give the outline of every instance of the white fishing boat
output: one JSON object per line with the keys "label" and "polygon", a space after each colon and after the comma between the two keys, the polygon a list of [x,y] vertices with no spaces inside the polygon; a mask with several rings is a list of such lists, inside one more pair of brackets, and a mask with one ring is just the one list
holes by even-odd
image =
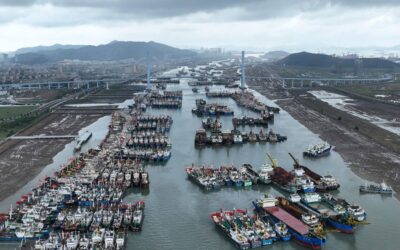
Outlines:
{"label": "white fishing boat", "polygon": [[126,233],[124,232],[118,232],[116,238],[116,249],[119,250],[124,248],[125,244]]}
{"label": "white fishing boat", "polygon": [[347,213],[355,219],[360,222],[365,220],[366,218],[366,213],[362,207],[358,205],[354,204],[347,207]]}
{"label": "white fishing boat", "polygon": [[321,196],[317,193],[306,193],[302,196],[301,200],[305,203],[308,204],[313,203],[317,203],[321,201]]}
{"label": "white fishing boat", "polygon": [[104,245],[105,249],[112,249],[114,248],[115,236],[115,232],[111,230],[106,230],[104,236]]}

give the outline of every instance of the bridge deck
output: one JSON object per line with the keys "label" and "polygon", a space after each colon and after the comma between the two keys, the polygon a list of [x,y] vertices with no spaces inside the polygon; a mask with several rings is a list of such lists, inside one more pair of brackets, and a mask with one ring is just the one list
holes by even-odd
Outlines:
{"label": "bridge deck", "polygon": [[23,140],[40,139],[74,139],[78,137],[78,135],[34,135],[30,136],[11,136],[10,139]]}

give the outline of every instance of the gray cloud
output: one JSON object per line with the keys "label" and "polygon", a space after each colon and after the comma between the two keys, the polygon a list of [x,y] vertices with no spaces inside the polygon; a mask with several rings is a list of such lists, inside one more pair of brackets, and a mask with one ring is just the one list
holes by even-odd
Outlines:
{"label": "gray cloud", "polygon": [[112,12],[114,16],[120,14],[122,19],[128,16],[133,19],[136,18],[146,19],[172,17],[187,15],[200,12],[209,13],[214,13],[229,9],[238,9],[243,11],[242,15],[237,14],[236,18],[241,19],[264,19],[292,14],[297,14],[319,10],[325,8],[341,6],[351,8],[375,7],[384,6],[399,6],[399,0],[0,0],[0,6],[8,6],[19,7],[37,5],[50,4],[58,7],[71,8],[86,8],[99,9]]}
{"label": "gray cloud", "polygon": [[179,16],[202,12],[209,13],[219,12],[228,9],[238,9],[243,11],[242,15],[237,15],[236,18],[241,19],[267,19],[273,17],[286,16],[289,14],[296,14],[315,11],[333,6],[338,7],[360,8],[367,7],[394,6],[400,5],[399,0],[155,0],[61,0],[38,0],[42,2],[50,3],[56,6],[71,7],[80,7],[101,8],[109,11],[112,10],[117,14],[131,15],[132,18],[158,18]]}

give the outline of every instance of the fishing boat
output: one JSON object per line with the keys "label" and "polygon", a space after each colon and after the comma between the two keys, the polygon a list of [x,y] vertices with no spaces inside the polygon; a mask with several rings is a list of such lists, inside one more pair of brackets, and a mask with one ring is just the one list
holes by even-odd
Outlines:
{"label": "fishing boat", "polygon": [[84,235],[80,238],[79,242],[79,246],[78,249],[83,250],[90,249],[90,239],[85,235]]}
{"label": "fishing boat", "polygon": [[291,235],[285,223],[278,221],[280,222],[274,223],[274,229],[276,233],[282,241],[289,241],[291,239]]}
{"label": "fishing boat", "polygon": [[85,131],[83,134],[78,137],[77,142],[77,143],[74,149],[76,150],[74,151],[79,151],[84,143],[85,143],[92,137],[92,133],[89,131]]}
{"label": "fishing boat", "polygon": [[141,181],[140,186],[142,188],[148,188],[149,186],[149,180],[148,173],[146,172],[142,172],[140,177]]}
{"label": "fishing boat", "polygon": [[63,238],[65,242],[66,248],[68,250],[74,250],[78,248],[79,243],[80,239],[80,235],[79,232],[70,232],[66,233],[63,233]]}
{"label": "fishing boat", "polygon": [[294,203],[297,203],[301,201],[301,196],[299,194],[295,193],[294,194],[290,194],[288,198],[289,200],[290,201]]}
{"label": "fishing boat", "polygon": [[104,248],[107,249],[112,249],[114,248],[115,236],[115,232],[112,230],[106,230],[104,234]]}
{"label": "fishing boat", "polygon": [[124,217],[124,213],[119,210],[115,213],[112,225],[112,228],[115,230],[121,228],[123,224],[122,225]]}
{"label": "fishing boat", "polygon": [[235,186],[237,187],[241,187],[243,186],[243,182],[238,172],[234,170],[235,171],[231,171],[229,175],[230,179]]}
{"label": "fishing boat", "polygon": [[94,231],[93,231],[91,239],[93,245],[97,245],[102,243],[104,239],[105,233],[105,229],[103,228],[98,228]]}
{"label": "fishing boat", "polygon": [[134,209],[133,217],[131,225],[131,229],[134,231],[140,231],[142,226],[143,217],[143,213],[142,210],[138,209],[136,209],[135,211]]}
{"label": "fishing boat", "polygon": [[243,139],[241,134],[239,133],[234,133],[233,136],[233,143],[236,144],[241,144],[243,143]]}
{"label": "fishing boat", "polygon": [[246,250],[251,248],[251,245],[249,241],[244,232],[241,232],[241,231],[237,229],[237,225],[236,223],[232,223],[234,219],[235,213],[239,213],[243,214],[246,213],[242,210],[235,210],[231,211],[227,211],[215,212],[211,214],[211,218],[218,229],[232,241],[238,248],[242,250]]}
{"label": "fishing boat", "polygon": [[301,196],[301,202],[305,203],[306,204],[317,203],[321,202],[321,197],[318,193],[312,192],[314,193],[306,193]]}
{"label": "fishing boat", "polygon": [[303,156],[308,157],[314,158],[324,156],[329,154],[332,148],[332,146],[325,142],[324,143],[314,144],[316,145],[311,145],[303,152]]}
{"label": "fishing boat", "polygon": [[115,244],[116,248],[116,250],[124,249],[125,245],[126,234],[125,231],[119,231],[116,236]]}
{"label": "fishing boat", "polygon": [[252,182],[252,184],[258,184],[259,178],[259,174],[253,168],[251,164],[243,164],[242,168],[244,173],[244,174],[248,176]]}
{"label": "fishing boat", "polygon": [[367,185],[361,185],[359,188],[360,193],[372,193],[379,194],[392,195],[393,190],[391,189],[393,188],[389,187],[384,181],[378,185],[371,184]]}

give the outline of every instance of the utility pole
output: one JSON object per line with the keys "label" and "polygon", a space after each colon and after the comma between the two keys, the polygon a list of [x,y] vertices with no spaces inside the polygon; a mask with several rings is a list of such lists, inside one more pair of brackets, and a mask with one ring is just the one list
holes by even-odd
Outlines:
{"label": "utility pole", "polygon": [[147,91],[149,91],[150,93],[151,90],[150,75],[151,72],[150,63],[149,51],[147,51],[147,57],[146,61],[147,67],[147,89],[146,87]]}
{"label": "utility pole", "polygon": [[240,88],[243,89],[247,88],[245,86],[245,67],[244,63],[245,51],[242,51],[241,64],[241,84]]}

